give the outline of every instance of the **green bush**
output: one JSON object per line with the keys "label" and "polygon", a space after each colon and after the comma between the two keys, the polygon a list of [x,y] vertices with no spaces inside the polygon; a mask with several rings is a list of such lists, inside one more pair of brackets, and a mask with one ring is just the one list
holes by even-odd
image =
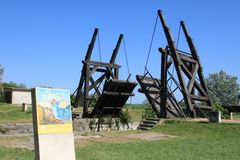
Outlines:
{"label": "green bush", "polygon": [[97,122],[95,119],[92,119],[89,123],[89,128],[91,132],[94,131],[95,131]]}
{"label": "green bush", "polygon": [[6,128],[0,128],[0,133],[5,134],[10,130]]}
{"label": "green bush", "polygon": [[123,127],[127,126],[127,129],[131,128],[130,127],[131,122],[132,124],[132,118],[129,112],[128,113],[128,109],[124,110],[126,111],[123,110],[120,112],[119,117],[120,122]]}
{"label": "green bush", "polygon": [[118,131],[120,129],[121,125],[121,123],[120,118],[115,118],[115,125]]}
{"label": "green bush", "polygon": [[151,107],[146,107],[142,116],[142,119],[150,118],[154,118],[157,117],[155,110],[154,112]]}
{"label": "green bush", "polygon": [[108,128],[111,129],[113,127],[114,123],[111,116],[108,116],[104,118],[105,120],[104,119],[104,124],[107,125]]}
{"label": "green bush", "polygon": [[229,119],[229,114],[227,109],[223,108],[221,104],[217,103],[214,104],[214,108],[216,111],[220,111],[222,115],[222,118],[225,119]]}

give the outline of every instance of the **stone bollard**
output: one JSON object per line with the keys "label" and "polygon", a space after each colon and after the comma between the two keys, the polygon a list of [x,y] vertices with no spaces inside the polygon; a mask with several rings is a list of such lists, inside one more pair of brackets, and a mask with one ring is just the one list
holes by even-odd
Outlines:
{"label": "stone bollard", "polygon": [[22,112],[26,112],[28,109],[28,105],[24,103],[22,105]]}
{"label": "stone bollard", "polygon": [[221,112],[219,111],[212,111],[211,113],[210,111],[209,120],[210,122],[219,123],[221,123]]}
{"label": "stone bollard", "polygon": [[233,112],[230,112],[230,120],[233,120]]}

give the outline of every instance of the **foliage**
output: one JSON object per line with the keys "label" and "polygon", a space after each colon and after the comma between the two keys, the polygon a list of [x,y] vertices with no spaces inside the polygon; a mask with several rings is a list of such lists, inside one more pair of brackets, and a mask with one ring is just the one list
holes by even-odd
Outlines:
{"label": "foliage", "polygon": [[4,82],[2,83],[2,87],[6,87],[15,88],[25,88],[23,89],[27,88],[25,84],[23,83],[16,83],[12,81],[8,82],[10,83]]}
{"label": "foliage", "polygon": [[0,102],[4,102],[4,99],[3,90],[0,85]]}
{"label": "foliage", "polygon": [[206,80],[208,87],[210,91],[210,96],[213,102],[216,103],[220,103],[224,105],[237,105],[239,100],[238,98],[239,90],[240,92],[240,87],[237,81],[237,77],[235,76],[229,75],[225,72],[221,70],[219,73],[217,73],[209,74],[209,76]]}
{"label": "foliage", "polygon": [[0,133],[4,134],[8,132],[10,130],[6,128],[1,128],[0,126]]}
{"label": "foliage", "polygon": [[153,108],[149,107],[146,107],[142,116],[142,119],[151,118],[157,117],[156,112],[151,109]]}
{"label": "foliage", "polygon": [[0,65],[0,85],[2,82],[4,72],[4,68]]}
{"label": "foliage", "polygon": [[150,106],[150,104],[148,100],[146,99],[141,103],[146,106]]}
{"label": "foliage", "polygon": [[[76,96],[75,95],[71,95],[70,99],[71,103],[71,106],[73,106],[75,102]],[[82,106],[81,104],[80,106]]]}
{"label": "foliage", "polygon": [[144,110],[147,106],[143,104],[126,104],[124,107],[125,109],[132,110],[130,109],[135,110]]}
{"label": "foliage", "polygon": [[227,109],[223,108],[221,104],[217,103],[214,104],[214,108],[216,111],[220,111],[222,115],[222,118],[227,119],[229,118],[229,114]]}
{"label": "foliage", "polygon": [[[25,88],[23,89],[27,88],[25,84],[21,83],[16,83],[11,81],[8,83],[5,82],[1,83],[1,78],[1,77],[0,77],[0,81],[1,84],[0,89],[0,101],[3,102],[4,101],[3,98],[3,89],[4,87],[11,88]],[[0,72],[1,72],[1,69],[0,67]],[[0,75],[1,76],[1,73],[0,74]]]}
{"label": "foliage", "polygon": [[108,117],[105,117],[104,123],[106,124],[108,129],[111,129],[112,128],[114,124],[113,120],[111,116],[106,116]]}
{"label": "foliage", "polygon": [[119,129],[120,131],[121,123],[121,122],[119,118],[115,118],[115,125],[118,131]]}
{"label": "foliage", "polygon": [[121,124],[124,128],[126,125],[128,130],[130,127],[130,123],[132,123],[132,118],[129,112],[128,113],[128,109],[124,110],[122,110],[119,115],[119,119]]}
{"label": "foliage", "polygon": [[94,131],[95,131],[97,123],[98,122],[94,119],[90,119],[92,120],[89,122],[89,128],[91,132]]}
{"label": "foliage", "polygon": [[233,115],[233,119],[236,120],[240,120],[240,113],[234,113]]}

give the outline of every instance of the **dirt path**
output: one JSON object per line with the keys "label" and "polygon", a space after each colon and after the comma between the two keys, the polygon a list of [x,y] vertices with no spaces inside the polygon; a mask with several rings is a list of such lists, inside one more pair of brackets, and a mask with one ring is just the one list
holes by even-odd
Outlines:
{"label": "dirt path", "polygon": [[[111,133],[95,135],[86,136],[76,135],[74,136],[75,140],[75,145],[79,147],[81,147],[92,144],[97,142],[112,143],[126,143],[135,141],[140,140],[152,141],[157,140],[163,140],[175,137],[175,136],[158,133],[153,132],[139,133],[132,133],[128,134],[126,131],[126,133],[116,134],[111,134]],[[23,135],[19,136],[1,136],[0,139],[0,145],[7,147],[14,148],[25,148],[31,150],[35,149],[34,148],[34,144],[33,137],[32,135]]]}
{"label": "dirt path", "polygon": [[[210,121],[206,118],[197,118],[193,119],[187,119],[187,121],[191,121],[202,122],[208,122]],[[223,119],[222,118],[221,123],[240,123],[240,120],[233,120],[227,119]]]}
{"label": "dirt path", "polygon": [[146,133],[136,133],[132,134],[114,135],[103,135],[85,136],[75,136],[75,144],[78,146],[83,146],[94,143],[95,142],[99,142],[116,143],[126,143],[135,141],[140,140],[152,141],[157,140],[163,140],[171,138],[174,138],[175,136],[158,133],[152,132],[148,132]]}

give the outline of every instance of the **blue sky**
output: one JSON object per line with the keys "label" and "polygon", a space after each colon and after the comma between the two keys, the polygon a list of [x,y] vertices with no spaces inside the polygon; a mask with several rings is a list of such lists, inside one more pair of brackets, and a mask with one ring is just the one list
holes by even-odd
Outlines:
{"label": "blue sky", "polygon": [[[0,64],[5,68],[4,79],[5,82],[11,81],[25,83],[29,88],[41,85],[46,85],[58,88],[64,88],[74,91],[78,84],[83,60],[95,26],[100,29],[100,35],[102,58],[103,61],[109,61],[113,49],[120,33],[124,33],[129,61],[130,71],[133,75],[130,79],[135,80],[135,74],[143,74],[143,69],[146,62],[147,54],[157,10],[162,9],[168,24],[176,41],[180,19],[184,20],[198,50],[204,70],[205,78],[210,73],[218,72],[222,69],[229,74],[240,77],[239,67],[240,55],[239,50],[240,38],[240,1],[236,0],[183,0],[179,1],[159,0],[123,0],[119,1],[109,0],[75,0],[43,0],[39,1],[15,0],[0,0]],[[158,47],[165,47],[166,43],[162,28],[158,24],[149,62],[149,69],[154,76],[160,77],[160,55],[157,50]],[[120,78],[127,79],[127,70],[123,47],[122,45],[117,58],[117,63],[121,65]],[[142,95],[136,92],[136,96],[133,98],[133,102],[140,103],[146,98]],[[98,49],[96,44],[93,56],[93,60],[99,60]],[[184,48],[184,40],[182,35],[179,42],[179,48]]]}

